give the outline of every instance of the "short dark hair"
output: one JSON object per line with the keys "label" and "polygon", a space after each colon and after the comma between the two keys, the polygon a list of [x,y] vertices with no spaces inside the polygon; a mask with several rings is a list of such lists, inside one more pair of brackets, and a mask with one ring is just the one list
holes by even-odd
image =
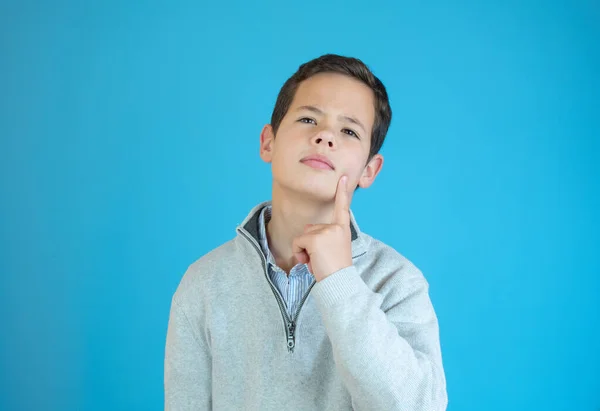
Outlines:
{"label": "short dark hair", "polygon": [[371,137],[369,160],[380,151],[391,121],[392,114],[386,89],[382,82],[373,74],[366,64],[356,58],[342,56],[334,54],[325,54],[299,66],[298,70],[286,81],[279,92],[271,118],[271,125],[275,135],[283,118],[289,109],[298,88],[301,82],[319,73],[339,73],[357,79],[367,85],[374,92],[375,117]]}

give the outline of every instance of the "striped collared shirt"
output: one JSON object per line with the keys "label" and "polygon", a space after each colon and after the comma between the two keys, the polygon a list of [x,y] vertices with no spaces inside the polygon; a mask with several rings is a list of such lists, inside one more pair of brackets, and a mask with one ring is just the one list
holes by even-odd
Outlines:
{"label": "striped collared shirt", "polygon": [[292,268],[288,277],[285,271],[278,267],[273,256],[270,251],[266,233],[266,225],[271,219],[272,206],[270,205],[263,208],[260,214],[258,223],[260,244],[267,259],[268,271],[271,280],[278,290],[286,305],[287,312],[291,318],[293,318],[300,302],[315,280],[313,275],[309,272],[307,264],[297,264]]}

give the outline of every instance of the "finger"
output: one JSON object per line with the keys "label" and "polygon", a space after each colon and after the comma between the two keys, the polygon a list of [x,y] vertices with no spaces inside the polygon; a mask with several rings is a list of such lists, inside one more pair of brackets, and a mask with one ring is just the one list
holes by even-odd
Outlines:
{"label": "finger", "polygon": [[350,206],[350,197],[348,189],[348,176],[342,176],[339,181],[336,192],[335,199],[334,219],[333,223],[343,225],[348,225],[350,222],[349,208]]}
{"label": "finger", "polygon": [[307,249],[308,245],[308,236],[306,235],[302,235],[297,237],[292,241],[292,251],[294,255],[305,253],[309,254],[308,253]]}
{"label": "finger", "polygon": [[309,255],[305,252],[307,251],[302,251],[304,252],[296,253],[294,255],[299,263],[304,264],[309,263],[310,261]]}
{"label": "finger", "polygon": [[294,238],[292,245],[292,250],[293,254],[299,262],[304,264],[310,262],[310,256],[307,249],[308,237],[309,236],[304,235]]}

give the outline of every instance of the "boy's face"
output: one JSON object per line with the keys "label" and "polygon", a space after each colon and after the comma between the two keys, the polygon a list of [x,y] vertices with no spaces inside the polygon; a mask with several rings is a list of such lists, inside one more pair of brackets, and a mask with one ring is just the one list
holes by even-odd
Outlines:
{"label": "boy's face", "polygon": [[[347,174],[349,187],[353,190],[357,185],[364,188],[369,187],[381,169],[383,158],[379,153],[366,164],[370,149],[371,136],[374,120],[374,96],[372,90],[360,81],[347,76],[335,73],[319,73],[302,82],[298,87],[292,103],[283,119],[275,137],[271,125],[265,125],[261,134],[260,156],[263,160],[272,164],[273,181],[282,189],[311,196],[320,201],[331,201],[335,195],[337,184],[342,175]],[[324,157],[325,163],[306,158],[319,155]]]}

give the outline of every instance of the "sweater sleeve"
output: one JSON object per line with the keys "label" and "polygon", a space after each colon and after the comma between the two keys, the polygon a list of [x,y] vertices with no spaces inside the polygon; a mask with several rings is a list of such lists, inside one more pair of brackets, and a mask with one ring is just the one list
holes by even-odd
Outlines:
{"label": "sweater sleeve", "polygon": [[354,266],[349,266],[316,283],[312,291],[331,343],[336,367],[351,396],[354,410],[443,411],[447,406],[446,383],[442,363],[438,323],[428,292],[428,283],[415,266],[401,268],[402,275],[395,276],[394,284],[387,292],[383,309],[384,296],[371,290],[365,283]]}
{"label": "sweater sleeve", "polygon": [[193,331],[193,328],[181,305],[173,297],[170,313],[166,341],[164,367],[164,375],[165,411],[175,410],[179,411],[192,410],[208,410],[212,409],[211,358],[211,354],[206,338]]}

